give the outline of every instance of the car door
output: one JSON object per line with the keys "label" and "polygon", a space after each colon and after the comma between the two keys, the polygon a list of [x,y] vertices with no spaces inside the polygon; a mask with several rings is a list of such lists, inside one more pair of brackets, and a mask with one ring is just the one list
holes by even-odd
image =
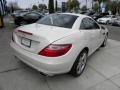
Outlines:
{"label": "car door", "polygon": [[97,40],[97,46],[98,44],[97,48],[100,46],[103,41],[105,34],[104,30],[102,30],[98,23],[92,19],[90,19],[93,26],[93,30],[96,32],[97,38],[96,36]]}
{"label": "car door", "polygon": [[92,19],[87,17],[88,18],[84,18],[81,23],[80,28],[80,30],[84,33],[85,37],[86,40],[90,49],[90,52],[94,52],[100,45],[102,39],[101,38],[100,28],[98,24]]}

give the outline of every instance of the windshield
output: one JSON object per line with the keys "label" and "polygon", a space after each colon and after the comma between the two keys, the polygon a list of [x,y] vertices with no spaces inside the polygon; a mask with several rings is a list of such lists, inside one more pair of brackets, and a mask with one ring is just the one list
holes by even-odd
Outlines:
{"label": "windshield", "polygon": [[72,27],[78,16],[65,14],[50,14],[52,15],[48,15],[39,20],[37,23],[46,25],[55,26],[67,28],[72,28]]}

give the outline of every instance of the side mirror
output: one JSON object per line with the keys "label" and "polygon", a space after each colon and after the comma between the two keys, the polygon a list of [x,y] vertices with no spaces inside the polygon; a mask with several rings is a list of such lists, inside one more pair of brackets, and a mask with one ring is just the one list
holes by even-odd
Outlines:
{"label": "side mirror", "polygon": [[103,26],[101,26],[101,29],[103,30],[107,29]]}

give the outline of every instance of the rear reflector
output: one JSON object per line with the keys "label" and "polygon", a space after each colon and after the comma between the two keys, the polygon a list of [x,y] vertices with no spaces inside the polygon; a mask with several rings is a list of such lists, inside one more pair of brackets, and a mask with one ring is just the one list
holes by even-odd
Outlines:
{"label": "rear reflector", "polygon": [[23,33],[29,35],[34,35],[32,33],[20,30],[18,30],[18,32]]}
{"label": "rear reflector", "polygon": [[51,44],[49,45],[41,51],[40,50],[39,55],[50,57],[55,57],[64,55],[71,49],[72,45],[73,44]]}

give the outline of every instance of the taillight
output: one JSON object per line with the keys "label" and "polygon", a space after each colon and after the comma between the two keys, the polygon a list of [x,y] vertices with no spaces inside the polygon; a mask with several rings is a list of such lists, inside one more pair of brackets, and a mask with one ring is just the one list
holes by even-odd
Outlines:
{"label": "taillight", "polygon": [[72,45],[73,44],[51,44],[49,45],[43,49],[43,50],[39,52],[39,55],[50,57],[55,57],[64,55],[71,49]]}

